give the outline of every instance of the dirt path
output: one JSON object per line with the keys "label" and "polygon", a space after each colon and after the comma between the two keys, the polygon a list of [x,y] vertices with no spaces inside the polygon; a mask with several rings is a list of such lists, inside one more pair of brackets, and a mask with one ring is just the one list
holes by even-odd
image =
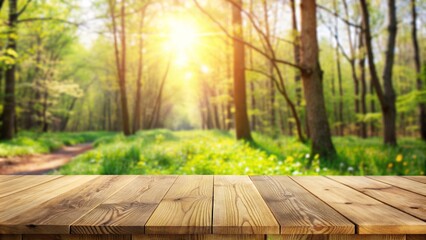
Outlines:
{"label": "dirt path", "polygon": [[25,156],[20,156],[8,158],[0,158],[0,174],[15,174],[19,175],[24,174],[28,174],[32,175],[39,174],[45,174],[50,171],[57,169],[70,161],[72,158],[89,150],[93,148],[91,143],[85,143],[72,146],[66,146],[54,152],[47,154],[41,154]]}

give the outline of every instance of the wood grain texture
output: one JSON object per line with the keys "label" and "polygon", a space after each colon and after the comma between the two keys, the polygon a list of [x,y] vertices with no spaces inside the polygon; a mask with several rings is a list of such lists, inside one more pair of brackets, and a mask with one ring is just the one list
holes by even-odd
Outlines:
{"label": "wood grain texture", "polygon": [[130,235],[49,235],[38,234],[34,235],[23,235],[23,239],[21,240],[132,240],[132,236]]}
{"label": "wood grain texture", "polygon": [[156,235],[133,235],[133,240],[264,240],[266,236],[262,235],[218,235],[214,234],[202,235],[163,235],[160,234]]}
{"label": "wood grain texture", "polygon": [[[75,221],[91,210],[131,181],[137,176],[96,176],[93,180],[45,202],[25,212],[7,220],[7,225],[0,225],[1,231],[13,233],[30,234],[36,233],[39,234],[70,234],[70,225]],[[70,178],[70,176],[66,176],[62,179]]]}
{"label": "wood grain texture", "polygon": [[406,235],[406,240],[424,240],[426,239],[426,235]]}
{"label": "wood grain texture", "polygon": [[253,176],[251,179],[276,218],[281,227],[281,234],[355,234],[355,225],[349,221],[337,212],[296,183],[287,176]]}
{"label": "wood grain texture", "polygon": [[16,216],[21,214],[25,215],[29,210],[42,204],[47,201],[60,195],[94,179],[96,176],[71,176],[67,177],[61,177],[14,194],[10,197],[0,198],[0,234],[12,234],[16,232],[3,231],[3,227],[7,227],[9,224],[8,220]]}
{"label": "wood grain texture", "polygon": [[0,181],[0,198],[3,197],[8,196],[17,192],[19,192],[33,187],[44,183],[58,178],[61,176],[55,175],[33,175],[33,176],[17,177],[10,179],[6,181]]}
{"label": "wood grain texture", "polygon": [[419,194],[426,196],[426,184],[416,181],[401,177],[395,176],[367,176],[370,178],[401,188]]}
{"label": "wood grain texture", "polygon": [[426,221],[426,196],[421,195],[387,184],[368,178],[364,177],[344,176],[330,176],[329,178],[339,182],[376,199],[380,201],[412,215]]}
{"label": "wood grain texture", "polygon": [[314,235],[302,235],[297,234],[293,235],[269,235],[267,236],[267,240],[329,240],[328,235],[322,235],[318,234]]}
{"label": "wood grain texture", "polygon": [[204,176],[198,175],[196,176],[179,176],[169,190],[164,198],[160,203],[149,219],[145,227],[145,232],[149,234],[202,234],[211,233],[212,218],[213,176]]}
{"label": "wood grain texture", "polygon": [[426,184],[426,176],[402,176],[405,178],[415,181],[420,182]]}
{"label": "wood grain texture", "polygon": [[352,235],[354,234],[350,235],[347,234],[343,235],[338,234],[335,234],[331,235],[268,235],[267,239],[270,240],[404,240],[406,239],[406,235]]}
{"label": "wood grain texture", "polygon": [[1,183],[14,179],[16,179],[24,176],[22,175],[0,175],[0,183]]}
{"label": "wood grain texture", "polygon": [[337,236],[331,235],[329,236],[329,240],[406,240],[406,235],[402,235],[404,234],[400,235],[341,235]]}
{"label": "wood grain texture", "polygon": [[0,240],[22,240],[22,235],[0,235]]}
{"label": "wood grain texture", "polygon": [[133,234],[144,233],[144,228],[147,221],[175,180],[178,176],[138,176],[138,177],[118,191],[112,196],[71,225],[71,234]]}
{"label": "wood grain texture", "polygon": [[426,223],[421,220],[380,202],[366,195],[326,177],[291,177],[298,183],[339,212],[357,225],[357,232],[360,234],[426,234]]}
{"label": "wood grain texture", "polygon": [[276,234],[280,233],[279,225],[271,212],[254,185],[248,176],[215,176],[214,185],[214,197],[213,234]]}

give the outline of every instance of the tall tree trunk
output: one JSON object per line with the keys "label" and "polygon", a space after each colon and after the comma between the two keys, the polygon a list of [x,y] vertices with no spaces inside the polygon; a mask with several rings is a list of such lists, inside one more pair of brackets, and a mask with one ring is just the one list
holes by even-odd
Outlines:
{"label": "tall tree trunk", "polygon": [[[361,30],[359,36],[359,51],[358,51],[360,55],[359,62],[360,77],[361,89],[360,103],[361,107],[361,113],[364,118],[367,113],[367,105],[366,100],[367,90],[366,77],[365,60],[366,62],[364,47],[364,34],[363,30]],[[368,137],[367,132],[367,125],[363,118],[360,124],[360,135],[363,139]]]}
{"label": "tall tree trunk", "polygon": [[170,57],[167,63],[166,69],[161,81],[159,92],[157,96],[156,100],[154,104],[154,108],[152,113],[151,118],[148,125],[150,129],[155,128],[157,125],[159,117],[161,112],[162,102],[162,97],[166,79],[167,79],[171,63],[171,57]]}
{"label": "tall tree trunk", "polygon": [[[417,88],[419,91],[423,90],[423,84],[422,80],[420,76],[421,72],[421,66],[420,51],[417,36],[417,25],[416,23],[417,19],[416,4],[416,0],[411,0],[412,14],[412,37],[414,52],[415,67],[417,75],[417,79],[416,80],[417,84]],[[424,103],[420,103],[419,106],[420,115],[419,117],[421,138],[426,141],[426,104]]]}
{"label": "tall tree trunk", "polygon": [[374,57],[372,48],[370,27],[369,24],[369,14],[366,0],[361,0],[361,7],[364,20],[365,40],[371,76],[371,80],[381,105],[384,128],[384,144],[395,145],[397,144],[396,135],[396,108],[395,103],[396,99],[396,95],[392,85],[392,73],[394,58],[394,54],[396,39],[397,29],[395,0],[388,0],[389,21],[388,30],[389,34],[387,44],[385,63],[383,74],[384,89],[382,90],[375,66]]}
{"label": "tall tree trunk", "polygon": [[232,64],[231,60],[232,56],[231,54],[232,48],[230,40],[226,40],[227,49],[226,47],[227,75],[227,79],[228,81],[226,85],[227,94],[228,96],[226,104],[226,130],[230,130],[233,126],[232,120],[233,118],[232,114],[233,96],[233,90],[232,92],[233,85],[231,81],[232,75],[231,64]]}
{"label": "tall tree trunk", "polygon": [[301,65],[310,70],[301,72],[304,90],[304,94],[307,106],[307,115],[312,142],[312,155],[316,154],[320,154],[321,157],[330,157],[335,155],[336,153],[331,137],[330,129],[327,116],[323,91],[322,75],[319,63],[319,53],[317,35],[316,6],[316,0],[304,0],[301,4],[301,21],[302,25],[301,30]]}
{"label": "tall tree trunk", "polygon": [[[300,34],[298,29],[297,22],[296,5],[295,0],[290,0],[290,3],[292,15],[292,28],[294,36],[293,55],[294,53],[294,63],[300,65]],[[310,133],[308,125],[308,121],[307,117],[303,117],[302,114],[301,104],[302,102],[302,89],[301,76],[300,71],[295,71],[295,75],[294,78],[295,82],[296,102],[297,111],[301,117],[300,118],[303,122],[303,118],[304,120],[306,128],[306,134],[309,139],[310,137]]]}
{"label": "tall tree trunk", "polygon": [[[270,100],[269,104],[270,108],[270,118],[269,116],[270,123],[270,127],[272,131],[273,135],[275,135],[276,131],[276,123],[275,102],[275,83],[272,77],[273,77],[274,73],[274,69],[273,65],[269,60],[267,63],[268,69],[268,73],[271,77],[269,80],[269,92]],[[267,0],[263,0],[263,9],[265,25],[266,35],[267,39],[270,40],[271,36],[269,24],[269,20],[268,7]],[[268,52],[270,56],[273,56],[273,53],[271,53],[272,49]]]}
{"label": "tall tree trunk", "polygon": [[[297,24],[296,6],[295,0],[290,0],[291,9],[292,15],[292,29],[294,37],[293,52],[295,65],[300,63],[300,38],[298,29]],[[300,73],[299,71],[295,71],[295,75],[294,77],[295,83],[296,99],[296,103],[297,107],[301,107],[302,97],[301,78]]]}
{"label": "tall tree trunk", "polygon": [[236,136],[238,140],[242,139],[243,140],[252,141],[249,122],[247,113],[246,96],[245,68],[245,58],[244,45],[242,41],[238,41],[237,39],[243,40],[242,16],[240,10],[242,6],[242,0],[236,0],[235,3],[237,6],[232,5],[233,33],[236,39],[235,38],[233,42],[234,58],[234,92],[235,114],[235,118]]}
{"label": "tall tree trunk", "polygon": [[[16,60],[14,63],[7,67],[5,74],[5,85],[4,104],[2,116],[2,123],[0,131],[0,139],[12,139],[15,134],[15,82]],[[8,26],[9,34],[7,34],[7,46],[6,48],[16,52],[17,46],[16,37],[17,31],[16,27],[18,18],[17,9],[17,0],[9,0],[9,17]],[[15,56],[10,56],[8,57],[15,58]]]}
{"label": "tall tree trunk", "polygon": [[138,70],[136,82],[135,106],[134,111],[133,128],[133,132],[140,130],[141,118],[141,90],[142,86],[143,64],[143,52],[144,40],[142,34],[142,33],[144,27],[144,23],[146,6],[142,8],[141,13],[141,17],[139,29],[139,45],[138,56],[139,54],[138,63]]}
{"label": "tall tree trunk", "polygon": [[396,4],[395,0],[388,0],[389,21],[388,30],[389,34],[388,38],[386,56],[385,65],[383,74],[384,90],[384,96],[387,107],[384,108],[384,113],[383,115],[385,124],[384,125],[384,129],[385,143],[392,145],[397,145],[396,132],[396,95],[395,91],[393,87],[392,78],[392,73],[394,61],[394,55],[396,42],[397,30]]}
{"label": "tall tree trunk", "polygon": [[343,89],[341,64],[340,57],[340,52],[338,48],[336,48],[337,72],[338,79],[339,97],[339,124],[339,133],[342,137],[344,135],[344,131],[345,125],[343,114]]}
{"label": "tall tree trunk", "polygon": [[[346,27],[348,39],[348,44],[350,52],[350,56],[347,56],[347,59],[350,65],[351,69],[351,73],[354,84],[354,91],[355,99],[354,104],[355,110],[355,114],[359,114],[361,109],[360,94],[360,80],[357,75],[356,66],[356,57],[355,44],[353,43],[351,31],[351,27],[347,24],[346,23]],[[343,4],[345,12],[345,15],[346,19],[350,19],[349,8],[346,0],[343,0]],[[362,122],[357,121],[356,124],[358,132],[358,133],[361,137],[362,134]],[[335,8],[335,12],[337,12],[337,1],[335,0],[334,3]],[[338,15],[336,15],[335,18],[337,27]],[[338,30],[336,26],[336,37],[337,39],[338,37],[337,30],[338,32]],[[363,52],[359,52],[360,55]]]}
{"label": "tall tree trunk", "polygon": [[115,17],[115,0],[109,0],[110,16],[111,14],[114,42],[115,55],[116,63],[120,95],[121,113],[122,123],[122,127],[123,131],[126,136],[131,134],[129,122],[129,116],[127,99],[126,84],[126,42],[125,19],[125,0],[121,0],[121,30],[120,35],[121,51],[121,55],[118,46],[117,30],[117,26]]}
{"label": "tall tree trunk", "polygon": [[[49,127],[48,120],[48,116],[47,118],[48,110],[48,98],[49,96],[47,86],[45,86],[45,89],[43,95],[43,102],[42,119],[42,132],[47,132],[48,130],[48,125]],[[91,120],[90,122],[92,122]]]}

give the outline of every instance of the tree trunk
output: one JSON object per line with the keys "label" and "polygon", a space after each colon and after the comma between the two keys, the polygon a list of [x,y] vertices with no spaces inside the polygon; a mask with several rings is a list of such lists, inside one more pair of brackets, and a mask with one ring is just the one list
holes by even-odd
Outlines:
{"label": "tree trunk", "polygon": [[318,154],[322,157],[333,157],[336,153],[334,146],[331,139],[331,135],[325,105],[323,90],[321,71],[319,63],[319,53],[317,36],[316,7],[316,0],[304,0],[301,4],[301,21],[302,25],[301,30],[301,65],[310,70],[301,72],[304,90],[304,94],[307,106],[307,116],[312,142],[312,155]]}
{"label": "tree trunk", "polygon": [[[343,116],[343,93],[342,78],[342,74],[340,56],[340,51],[337,45],[336,47],[336,53],[335,51],[336,57],[337,76],[338,80],[339,98],[338,110],[338,114],[339,128],[338,126],[339,131],[338,131],[340,136],[343,136],[344,134],[344,128],[345,126]],[[338,37],[336,37],[336,41],[338,41]]]}
{"label": "tree trunk", "polygon": [[[273,136],[275,136],[276,132],[276,123],[275,102],[275,83],[272,77],[273,77],[274,73],[274,68],[272,63],[268,60],[267,66],[268,68],[268,73],[271,77],[269,80],[269,93],[270,99],[269,105],[270,109],[270,118],[269,116],[270,123],[270,127],[272,131]],[[263,9],[265,25],[266,35],[267,39],[270,40],[271,38],[269,23],[268,9],[267,0],[266,0],[264,1],[263,2]],[[273,56],[272,49],[268,52],[270,56]]]}
{"label": "tree trunk", "polygon": [[138,53],[139,57],[138,62],[138,70],[136,82],[135,106],[134,112],[133,127],[133,131],[134,133],[139,130],[140,130],[141,118],[141,90],[142,86],[143,64],[143,49],[144,43],[142,33],[144,27],[144,23],[145,13],[146,7],[143,7],[141,11],[141,20],[139,28],[139,46]]}
{"label": "tree trunk", "polygon": [[245,58],[244,45],[242,41],[238,41],[237,39],[243,40],[242,16],[240,10],[242,6],[242,0],[236,0],[235,3],[237,6],[232,6],[233,33],[236,39],[235,38],[233,42],[234,58],[234,92],[235,114],[235,118],[236,136],[238,140],[242,139],[243,140],[252,141],[249,122],[248,120],[246,100],[246,93],[245,70]]}
{"label": "tree trunk", "polygon": [[170,57],[167,63],[166,69],[161,82],[159,92],[156,99],[150,121],[148,126],[149,126],[150,129],[155,128],[157,124],[161,111],[162,101],[162,97],[166,79],[167,79],[171,63],[171,57]]}
{"label": "tree trunk", "polygon": [[394,61],[394,55],[396,42],[397,30],[397,26],[396,5],[395,0],[388,0],[389,21],[388,30],[389,34],[388,38],[386,56],[385,65],[383,74],[384,90],[384,96],[387,107],[384,108],[384,139],[385,143],[392,145],[397,145],[396,132],[396,94],[393,87],[392,80],[392,73]]}
{"label": "tree trunk", "polygon": [[49,95],[48,93],[47,86],[45,86],[45,90],[43,94],[43,102],[42,119],[42,132],[44,132],[44,133],[48,131],[48,116],[47,118],[48,110],[48,99]]}
{"label": "tree trunk", "polygon": [[[295,64],[299,64],[300,62],[300,38],[298,29],[297,24],[297,17],[296,13],[295,0],[290,0],[291,9],[292,15],[292,27],[294,38],[293,52],[294,56],[294,60]],[[296,102],[297,107],[301,107],[302,96],[301,79],[300,72],[295,70],[295,74],[294,79],[295,80]]]}
{"label": "tree trunk", "polygon": [[389,34],[387,43],[387,47],[385,63],[383,75],[384,89],[382,90],[375,66],[374,57],[372,48],[371,37],[369,22],[369,14],[366,0],[361,0],[361,6],[363,17],[363,21],[365,33],[365,40],[371,76],[371,80],[381,105],[384,128],[384,144],[395,145],[397,144],[396,137],[396,108],[395,103],[396,99],[396,95],[392,85],[392,73],[394,58],[394,51],[395,47],[397,30],[396,13],[395,0],[388,0],[389,21],[388,30]]}
{"label": "tree trunk", "polygon": [[[4,102],[2,117],[2,125],[0,131],[0,139],[12,139],[15,134],[15,81],[16,61],[13,64],[7,67],[5,74],[5,87]],[[7,36],[7,49],[10,49],[16,52],[17,48],[17,45],[15,36],[17,33],[16,27],[18,18],[17,9],[17,0],[9,0],[9,21],[8,23],[9,33]],[[8,56],[14,58],[14,56]]]}
{"label": "tree trunk", "polygon": [[[417,85],[417,89],[420,91],[424,90],[423,89],[423,84],[422,80],[420,76],[421,72],[421,66],[420,51],[418,42],[417,37],[417,27],[416,23],[417,19],[416,4],[416,0],[411,0],[412,14],[412,37],[414,52],[415,67],[417,75],[417,80],[416,78]],[[420,103],[419,106],[420,115],[419,117],[421,138],[426,141],[426,104],[424,103]]]}
{"label": "tree trunk", "polygon": [[118,45],[117,32],[117,27],[115,17],[115,0],[109,0],[110,16],[111,14],[114,42],[115,55],[116,63],[120,95],[121,110],[122,124],[123,131],[126,136],[131,134],[129,122],[129,116],[127,99],[126,84],[126,43],[125,20],[125,0],[121,0],[121,34],[120,32],[121,40],[121,57]]}
{"label": "tree trunk", "polygon": [[[360,98],[361,112],[364,118],[367,113],[367,107],[366,98],[367,92],[366,75],[365,62],[366,60],[364,50],[364,32],[361,30],[359,37],[359,54],[360,52],[359,65],[360,72],[361,94]],[[367,125],[363,118],[360,124],[360,135],[363,139],[368,137],[367,132]]]}

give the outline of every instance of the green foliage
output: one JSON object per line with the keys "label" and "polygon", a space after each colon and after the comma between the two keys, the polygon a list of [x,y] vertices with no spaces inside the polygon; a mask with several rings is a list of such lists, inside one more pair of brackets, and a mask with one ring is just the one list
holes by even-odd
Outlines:
{"label": "green foliage", "polygon": [[20,132],[17,138],[10,141],[6,141],[0,142],[0,157],[7,157],[25,155],[41,153],[47,153],[57,149],[65,145],[74,145],[80,143],[90,142],[102,137],[111,136],[113,133],[105,132],[92,132],[72,133],[68,132],[60,133],[45,133],[41,134],[32,132]]}
{"label": "green foliage", "polygon": [[293,138],[285,137],[273,139],[264,135],[254,134],[256,144],[250,144],[235,140],[231,133],[219,131],[188,131],[174,132],[166,130],[139,131],[135,136],[127,137],[120,135],[103,137],[96,142],[96,149],[79,156],[72,162],[62,168],[58,173],[63,174],[265,174],[274,175],[278,174],[293,175],[362,175],[391,174],[406,175],[411,174],[424,175],[426,156],[426,143],[419,141],[407,139],[402,140],[398,148],[384,147],[380,139],[376,138],[366,140],[355,137],[334,138],[339,155],[336,159],[329,161],[320,160],[320,156],[314,156],[311,168],[306,170],[306,165],[311,157],[309,145],[302,144]]}

